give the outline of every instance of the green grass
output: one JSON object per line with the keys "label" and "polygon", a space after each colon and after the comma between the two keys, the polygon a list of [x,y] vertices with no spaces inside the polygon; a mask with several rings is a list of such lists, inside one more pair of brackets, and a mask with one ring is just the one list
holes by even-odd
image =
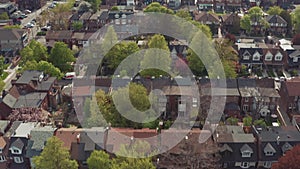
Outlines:
{"label": "green grass", "polygon": [[8,72],[7,72],[3,72],[1,76],[0,77],[3,81],[9,74]]}

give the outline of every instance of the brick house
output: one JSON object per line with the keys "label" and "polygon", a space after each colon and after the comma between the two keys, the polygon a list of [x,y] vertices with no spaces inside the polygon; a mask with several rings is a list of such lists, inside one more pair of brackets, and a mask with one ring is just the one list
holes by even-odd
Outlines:
{"label": "brick house", "polygon": [[37,10],[44,6],[45,4],[46,6],[47,1],[45,0],[16,0],[16,4],[18,5],[18,9],[20,10],[24,10],[27,9],[33,11]]}

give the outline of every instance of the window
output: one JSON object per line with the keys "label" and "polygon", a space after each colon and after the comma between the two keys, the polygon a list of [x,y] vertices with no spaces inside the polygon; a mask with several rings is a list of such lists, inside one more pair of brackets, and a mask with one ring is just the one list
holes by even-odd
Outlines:
{"label": "window", "polygon": [[258,55],[254,55],[253,58],[254,61],[256,61],[260,60],[260,56]]}
{"label": "window", "polygon": [[293,62],[298,62],[298,57],[293,57]]}
{"label": "window", "polygon": [[249,151],[246,151],[242,152],[242,157],[251,157],[251,152]]}
{"label": "window", "polygon": [[275,57],[276,62],[277,61],[281,61],[282,60],[282,56],[279,52]]}
{"label": "window", "polygon": [[0,148],[0,153],[2,153],[2,148]]}
{"label": "window", "polygon": [[242,162],[241,167],[242,168],[249,168],[249,162]]}
{"label": "window", "polygon": [[21,157],[14,157],[14,162],[17,163],[23,163],[23,158]]}
{"label": "window", "polygon": [[6,160],[5,156],[1,155],[0,158],[0,162],[2,162],[6,161]]}
{"label": "window", "polygon": [[243,105],[243,111],[246,111],[247,113],[248,109],[248,105]]}
{"label": "window", "polygon": [[264,155],[269,156],[273,156],[273,152],[266,152],[266,154]]}
{"label": "window", "polygon": [[245,97],[245,102],[248,102],[249,100],[249,98],[247,97]]}
{"label": "window", "polygon": [[247,51],[245,51],[243,55],[243,59],[245,60],[249,60],[250,58],[250,53]]}
{"label": "window", "polygon": [[271,61],[273,56],[270,52],[269,50],[265,56],[265,60],[267,61]]}
{"label": "window", "polygon": [[12,154],[21,154],[20,150],[12,148],[11,151]]}
{"label": "window", "polygon": [[265,161],[263,165],[265,168],[271,168],[272,163],[270,162],[272,161]]}

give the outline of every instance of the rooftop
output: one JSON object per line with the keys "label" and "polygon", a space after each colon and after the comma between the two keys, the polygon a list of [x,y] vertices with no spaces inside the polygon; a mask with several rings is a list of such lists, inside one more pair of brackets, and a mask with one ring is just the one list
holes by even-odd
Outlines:
{"label": "rooftop", "polygon": [[26,123],[21,123],[16,129],[12,137],[21,137],[25,138],[23,137],[27,138],[30,134],[31,130],[32,130],[39,124],[35,122],[28,122]]}

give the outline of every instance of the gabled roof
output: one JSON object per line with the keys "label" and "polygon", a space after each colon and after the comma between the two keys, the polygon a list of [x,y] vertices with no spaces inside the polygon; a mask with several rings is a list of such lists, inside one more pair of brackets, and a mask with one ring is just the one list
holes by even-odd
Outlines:
{"label": "gabled roof", "polygon": [[195,16],[195,20],[201,22],[205,24],[209,22],[214,23],[218,23],[220,22],[219,18],[216,14],[207,12],[202,12],[196,15]]}
{"label": "gabled roof", "polygon": [[13,107],[17,101],[17,99],[11,95],[9,94],[8,94],[3,98],[2,102],[3,100],[3,104],[4,102],[8,107],[13,108]]}
{"label": "gabled roof", "polygon": [[39,124],[35,122],[28,122],[26,123],[22,123],[17,127],[13,136],[11,137],[20,137],[27,138],[31,131],[32,130]]}
{"label": "gabled roof", "polygon": [[0,132],[3,133],[5,132],[5,130],[9,124],[11,122],[8,120],[0,120]]}
{"label": "gabled roof", "polygon": [[20,138],[18,138],[13,142],[11,143],[10,148],[15,147],[21,150],[22,150],[25,144],[23,142]]}
{"label": "gabled roof", "polygon": [[64,142],[64,147],[68,149],[69,150],[71,150],[71,146],[72,142],[76,142],[78,134],[80,134],[82,131],[82,129],[77,129],[76,127],[72,127],[70,128],[61,128],[57,130],[56,129],[55,136],[57,137],[62,141]]}
{"label": "gabled roof", "polygon": [[253,153],[253,149],[247,144],[245,144],[241,147],[240,151],[241,153],[244,152],[248,152]]}
{"label": "gabled roof", "polygon": [[33,143],[31,149],[42,150],[46,142],[49,138],[53,136],[54,132],[57,129],[50,126],[45,126],[43,127],[38,127],[31,130],[30,135],[30,140],[34,142]]}
{"label": "gabled roof", "polygon": [[19,84],[27,84],[32,81],[34,81],[32,80],[38,81],[39,77],[42,73],[43,72],[37,71],[27,71],[23,72],[22,76],[14,83]]}
{"label": "gabled roof", "polygon": [[46,40],[68,40],[72,39],[73,31],[71,30],[64,30],[56,31],[50,30],[48,31],[47,32],[47,33],[45,37]]}
{"label": "gabled roof", "polygon": [[17,100],[13,107],[14,108],[20,108],[25,107],[38,108],[40,107],[42,103],[45,99],[47,95],[47,93],[35,92],[31,93],[25,95],[21,95]]}
{"label": "gabled roof", "polygon": [[267,22],[272,23],[284,24],[287,25],[287,23],[281,16],[277,15],[269,15],[268,17],[267,15],[267,19],[266,17]]}
{"label": "gabled roof", "polygon": [[283,83],[283,87],[285,87],[287,91],[288,96],[300,96],[300,90],[299,85],[300,87],[300,81],[286,81]]}
{"label": "gabled roof", "polygon": [[269,143],[268,142],[264,149],[264,152],[265,154],[269,152],[276,153],[276,151],[273,146]]}
{"label": "gabled roof", "polygon": [[289,53],[289,57],[293,58],[294,57],[300,57],[300,50],[296,50],[290,54]]}
{"label": "gabled roof", "polygon": [[22,36],[22,35],[26,33],[26,30],[22,29],[0,29],[0,34],[1,40],[20,40]]}
{"label": "gabled roof", "polygon": [[287,142],[281,147],[283,153],[285,153],[287,151],[292,149],[294,147],[292,145]]}
{"label": "gabled roof", "polygon": [[227,144],[225,144],[220,148],[220,152],[225,152],[226,151],[233,152],[232,148]]}

